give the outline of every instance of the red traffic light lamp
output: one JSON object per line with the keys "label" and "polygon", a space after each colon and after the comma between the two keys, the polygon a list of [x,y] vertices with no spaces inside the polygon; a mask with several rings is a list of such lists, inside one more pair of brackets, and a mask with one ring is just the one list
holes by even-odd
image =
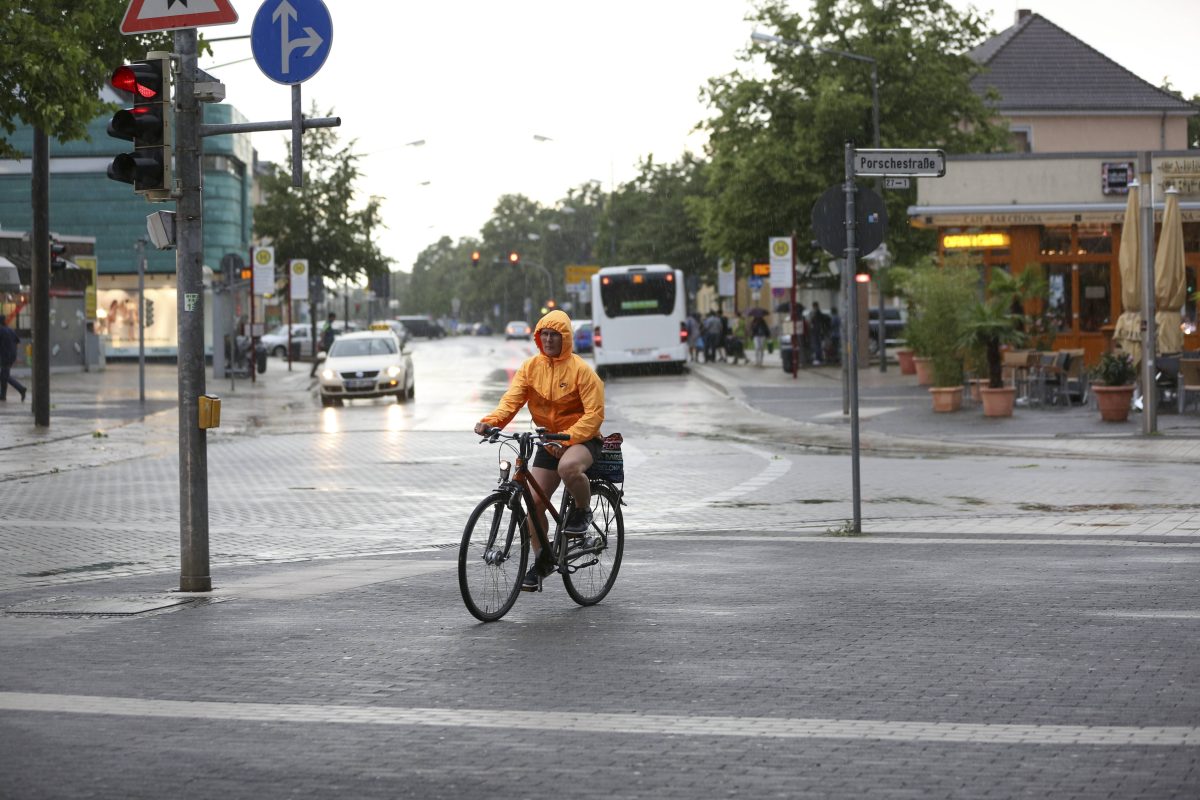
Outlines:
{"label": "red traffic light lamp", "polygon": [[481,254],[479,250],[474,250],[471,254],[471,267],[478,267],[480,262]]}
{"label": "red traffic light lamp", "polygon": [[508,256],[509,263],[515,266],[519,264],[520,260],[520,254],[516,251],[511,251]]}
{"label": "red traffic light lamp", "polygon": [[172,162],[173,147],[170,87],[171,59],[168,53],[151,53],[146,60],[138,61],[117,68],[110,78],[110,84],[118,91],[132,96],[133,106],[116,112],[107,127],[108,136],[133,142],[134,152],[118,155],[108,167],[107,174],[110,179],[134,185],[135,191],[152,200],[169,200],[172,186]]}

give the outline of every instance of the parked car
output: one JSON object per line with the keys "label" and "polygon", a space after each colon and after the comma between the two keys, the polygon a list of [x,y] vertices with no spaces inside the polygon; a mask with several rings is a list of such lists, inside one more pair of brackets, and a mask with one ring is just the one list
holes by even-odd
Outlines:
{"label": "parked car", "polygon": [[572,320],[573,334],[573,349],[575,353],[590,353],[593,349],[593,325],[591,320]]}
{"label": "parked car", "polygon": [[[287,358],[288,338],[288,325],[281,325],[262,336],[260,341],[270,355],[282,358]],[[311,328],[305,323],[292,323],[291,328],[291,340],[294,344],[299,342],[299,357],[312,357]]]}
{"label": "parked car", "polygon": [[402,403],[415,395],[415,380],[411,358],[403,349],[398,338],[391,331],[371,330],[342,334],[335,339],[319,370],[321,402],[325,406],[340,404],[345,399],[370,398],[393,396]]}
{"label": "parked car", "polygon": [[446,336],[446,331],[438,322],[427,316],[403,316],[395,318],[398,322],[402,323],[412,337],[437,339]]}
{"label": "parked car", "polygon": [[[888,349],[892,350],[902,345],[905,340],[906,319],[900,308],[885,308],[885,341]],[[870,308],[869,313],[868,328],[870,337],[869,346],[869,353],[874,354],[879,352],[878,333],[878,308]]]}
{"label": "parked car", "polygon": [[483,321],[470,326],[469,333],[476,336],[489,336],[493,334],[493,330],[491,326]]}
{"label": "parked car", "polygon": [[529,339],[532,333],[532,329],[528,322],[518,320],[507,323],[505,330],[505,340],[520,339]]}

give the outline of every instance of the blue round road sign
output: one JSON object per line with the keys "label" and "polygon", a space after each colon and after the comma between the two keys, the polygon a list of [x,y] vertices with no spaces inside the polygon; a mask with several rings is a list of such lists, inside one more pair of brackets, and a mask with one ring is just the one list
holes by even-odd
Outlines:
{"label": "blue round road sign", "polygon": [[331,15],[322,0],[266,0],[255,15],[251,33],[252,53],[261,71],[273,81],[284,84],[297,84],[311,78],[324,64],[331,46],[333,33]]}

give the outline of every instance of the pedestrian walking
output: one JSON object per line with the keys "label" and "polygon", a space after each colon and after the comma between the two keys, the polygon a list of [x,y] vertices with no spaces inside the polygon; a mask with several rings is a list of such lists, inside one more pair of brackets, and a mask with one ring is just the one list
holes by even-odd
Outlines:
{"label": "pedestrian walking", "polygon": [[813,301],[810,316],[810,332],[812,343],[812,364],[821,365],[824,359],[826,345],[831,325],[830,317],[822,312],[818,302]]}
{"label": "pedestrian walking", "polygon": [[762,367],[764,358],[764,351],[766,343],[770,336],[770,330],[763,316],[754,316],[751,322],[750,331],[754,344],[756,366]]}
{"label": "pedestrian walking", "polygon": [[0,315],[0,401],[6,401],[7,388],[10,385],[18,391],[22,402],[26,399],[26,387],[11,376],[11,369],[17,359],[19,337],[15,331],[9,327],[5,318]]}
{"label": "pedestrian walking", "polygon": [[715,310],[711,310],[703,322],[704,355],[706,363],[711,363],[716,360],[723,333],[722,323]]}
{"label": "pedestrian walking", "polygon": [[720,313],[719,318],[721,325],[721,332],[718,344],[718,361],[726,362],[728,355],[727,348],[727,344],[731,331],[730,324],[728,318],[724,313]]}
{"label": "pedestrian walking", "polygon": [[[332,344],[336,336],[333,325],[337,315],[333,312],[329,312],[327,319],[322,329],[319,341],[319,350],[327,352]],[[314,353],[314,359],[312,368],[310,372],[310,377],[315,377],[319,362],[316,357],[316,353]]]}
{"label": "pedestrian walking", "polygon": [[698,361],[698,352],[701,341],[701,326],[697,315],[694,313],[688,316],[686,321],[688,337],[688,342],[689,360],[693,362]]}
{"label": "pedestrian walking", "polygon": [[746,354],[746,342],[747,330],[744,317],[740,314],[736,314],[732,329],[726,340],[726,352],[732,363],[736,364],[740,361],[748,364],[749,360]]}

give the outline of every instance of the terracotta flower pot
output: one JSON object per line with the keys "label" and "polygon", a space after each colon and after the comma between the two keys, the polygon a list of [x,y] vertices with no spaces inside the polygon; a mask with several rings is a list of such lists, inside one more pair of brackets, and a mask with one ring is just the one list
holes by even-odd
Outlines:
{"label": "terracotta flower pot", "polygon": [[931,395],[934,413],[944,413],[957,411],[961,408],[962,400],[962,387],[931,387],[929,391]]}
{"label": "terracotta flower pot", "polygon": [[911,375],[916,373],[916,367],[914,361],[914,351],[910,349],[898,349],[896,354],[901,374]]}
{"label": "terracotta flower pot", "polygon": [[917,384],[920,386],[928,386],[932,384],[932,359],[923,357],[914,357],[914,372],[917,377]]}
{"label": "terracotta flower pot", "polygon": [[994,388],[984,386],[979,389],[982,399],[984,417],[1012,417],[1015,398],[1015,387],[1009,386]]}
{"label": "terracotta flower pot", "polygon": [[1090,390],[1095,394],[1102,421],[1121,422],[1126,421],[1130,410],[1132,397],[1134,389],[1134,385],[1116,386],[1091,385]]}

